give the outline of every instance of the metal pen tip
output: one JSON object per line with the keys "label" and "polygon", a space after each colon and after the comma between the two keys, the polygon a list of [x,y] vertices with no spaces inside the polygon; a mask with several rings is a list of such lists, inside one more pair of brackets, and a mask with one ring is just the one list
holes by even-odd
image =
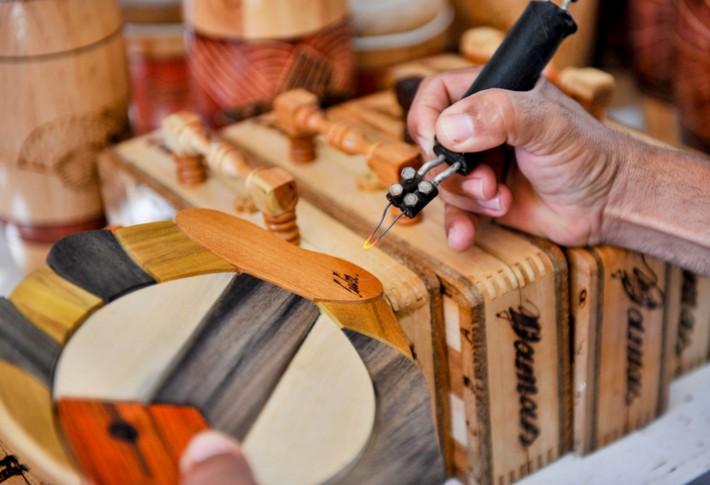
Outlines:
{"label": "metal pen tip", "polygon": [[363,246],[364,249],[368,249],[376,245],[382,238],[395,224],[404,214],[402,211],[382,232],[378,234],[378,232],[383,223],[392,204],[393,203],[388,203],[384,210],[381,218],[379,222],[375,228],[364,243]]}

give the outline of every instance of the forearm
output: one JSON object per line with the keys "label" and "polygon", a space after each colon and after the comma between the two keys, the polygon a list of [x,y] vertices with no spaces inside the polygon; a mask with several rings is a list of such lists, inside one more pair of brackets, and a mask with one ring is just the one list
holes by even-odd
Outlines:
{"label": "forearm", "polygon": [[710,161],[695,157],[686,153],[648,145],[630,137],[627,141],[627,149],[619,161],[617,176],[605,208],[602,225],[602,235],[604,243],[634,250],[657,257],[702,274],[710,275]]}

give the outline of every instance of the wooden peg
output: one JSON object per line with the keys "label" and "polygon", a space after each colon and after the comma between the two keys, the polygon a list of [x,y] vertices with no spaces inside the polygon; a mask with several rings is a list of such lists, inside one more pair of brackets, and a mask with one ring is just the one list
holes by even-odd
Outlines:
{"label": "wooden peg", "polygon": [[[421,163],[418,148],[404,143],[395,143],[389,142],[371,143],[362,131],[346,124],[329,121],[320,109],[315,95],[303,89],[284,92],[275,99],[274,106],[278,123],[291,140],[291,154],[294,161],[305,162],[315,159],[313,140],[316,134],[323,134],[331,146],[348,154],[365,154],[368,165],[386,186],[397,183],[402,169],[408,166],[420,167]],[[311,144],[306,147],[306,140]]]}
{"label": "wooden peg", "polygon": [[162,130],[166,146],[172,153],[177,165],[177,176],[181,184],[188,186],[198,185],[206,180],[205,162],[212,172],[234,178],[246,176],[251,170],[247,164],[244,156],[237,148],[230,144],[222,141],[212,141],[198,114],[186,111],[181,111],[165,118],[162,123]]}
{"label": "wooden peg", "polygon": [[[589,67],[584,68],[568,67],[560,70],[551,62],[542,73],[563,92],[577,101],[591,114],[597,118],[603,118],[605,110],[611,100],[615,88],[615,84],[613,76],[603,71]],[[462,55],[467,59],[477,64],[485,64],[492,56],[504,38],[504,33],[491,27],[479,27],[467,30],[461,38],[459,49]]]}
{"label": "wooden peg", "polygon": [[283,169],[277,167],[268,169],[264,168],[254,169],[247,178],[246,183],[257,207],[262,212],[267,229],[274,234],[296,245],[300,244],[300,232],[296,222],[296,213],[295,209],[298,199],[296,183],[292,176]]}

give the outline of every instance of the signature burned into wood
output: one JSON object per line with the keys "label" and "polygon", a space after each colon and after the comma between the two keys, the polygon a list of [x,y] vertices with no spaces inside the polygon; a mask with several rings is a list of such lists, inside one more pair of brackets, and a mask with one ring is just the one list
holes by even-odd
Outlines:
{"label": "signature burned into wood", "polygon": [[505,312],[497,313],[498,317],[509,321],[513,330],[518,338],[514,341],[517,385],[516,389],[519,396],[520,407],[519,411],[520,427],[519,441],[525,447],[530,447],[540,434],[537,411],[538,407],[535,397],[538,393],[534,364],[535,349],[533,344],[541,341],[541,327],[539,322],[540,312],[532,302],[528,301],[516,309],[511,307]]}
{"label": "signature burned into wood", "polygon": [[349,292],[356,295],[361,298],[363,297],[361,291],[359,282],[360,280],[359,275],[355,275],[341,274],[337,272],[333,271],[332,273],[334,277],[332,282],[334,282]]}
{"label": "signature burned into wood", "polygon": [[20,463],[14,455],[8,455],[0,461],[0,483],[1,483],[13,477],[18,476],[23,476],[23,473],[29,469],[26,466]]}

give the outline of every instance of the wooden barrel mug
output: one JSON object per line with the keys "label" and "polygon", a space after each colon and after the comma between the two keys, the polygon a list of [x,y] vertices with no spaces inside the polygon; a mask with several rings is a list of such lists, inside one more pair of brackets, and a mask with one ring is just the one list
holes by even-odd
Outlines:
{"label": "wooden barrel mug", "polygon": [[288,89],[303,87],[327,97],[344,98],[352,93],[353,52],[350,43],[351,32],[346,0],[297,1],[289,0],[262,0],[250,2],[239,0],[185,0],[184,8],[188,62],[198,109],[213,128],[268,110],[275,95]]}
{"label": "wooden barrel mug", "polygon": [[127,105],[129,93],[120,11],[116,0],[38,0],[30,2],[11,0],[0,3],[0,85],[9,87],[0,99],[0,223],[17,264],[26,271],[39,264],[53,242],[76,230],[102,227],[104,220],[95,163],[96,154],[108,143],[122,137],[127,128]]}

